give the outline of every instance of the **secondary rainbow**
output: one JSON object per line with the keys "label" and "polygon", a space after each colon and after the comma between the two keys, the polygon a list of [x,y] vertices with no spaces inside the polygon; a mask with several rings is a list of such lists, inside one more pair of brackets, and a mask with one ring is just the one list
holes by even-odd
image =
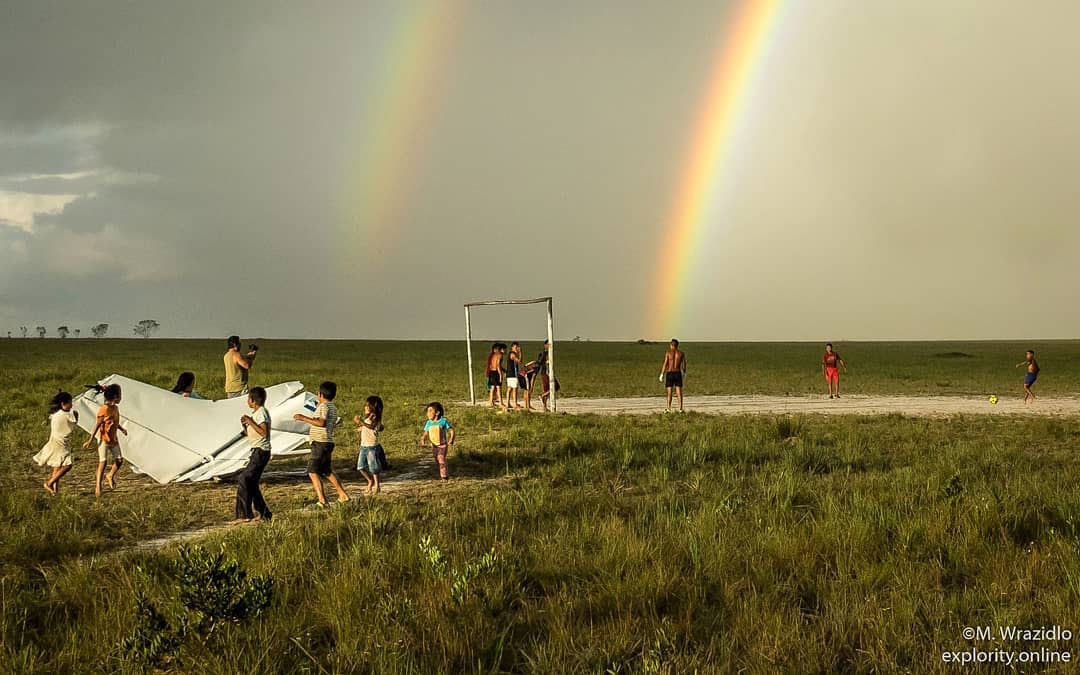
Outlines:
{"label": "secondary rainbow", "polygon": [[[463,5],[460,0],[413,0],[395,4],[394,26],[387,34],[380,65],[381,81],[369,92],[357,92],[370,107],[365,119],[370,120],[361,129],[347,160],[343,223],[348,241],[339,252],[352,256],[361,247],[374,254],[386,252],[401,224],[402,210],[419,161],[419,154],[431,125],[431,117],[436,107],[443,65],[461,19]],[[372,265],[379,259],[377,255],[364,258]]]}
{"label": "secondary rainbow", "polygon": [[677,186],[671,211],[665,222],[661,252],[654,289],[651,335],[666,338],[676,334],[682,327],[683,307],[694,267],[694,258],[707,228],[720,225],[723,215],[715,212],[715,207],[725,190],[731,167],[730,157],[734,141],[746,117],[753,83],[768,51],[769,38],[778,24],[783,0],[741,0],[717,53],[698,122],[693,128],[683,174]]}

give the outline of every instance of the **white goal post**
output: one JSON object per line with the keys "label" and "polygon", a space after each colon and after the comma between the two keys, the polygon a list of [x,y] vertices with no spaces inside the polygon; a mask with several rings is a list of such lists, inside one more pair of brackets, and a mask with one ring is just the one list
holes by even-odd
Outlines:
{"label": "white goal post", "polygon": [[546,303],[547,315],[547,336],[549,347],[547,362],[547,373],[550,383],[550,403],[552,411],[557,411],[554,360],[555,344],[553,334],[553,300],[551,296],[525,300],[498,300],[471,302],[464,305],[465,317],[466,345],[470,396],[471,405],[476,403],[471,346],[471,320],[470,311],[472,307],[506,305],[521,305]]}

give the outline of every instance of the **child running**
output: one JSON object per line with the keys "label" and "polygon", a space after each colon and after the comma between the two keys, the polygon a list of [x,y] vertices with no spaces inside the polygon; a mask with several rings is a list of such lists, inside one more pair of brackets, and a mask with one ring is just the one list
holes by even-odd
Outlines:
{"label": "child running", "polygon": [[271,451],[271,442],[270,438],[271,418],[265,407],[266,391],[261,387],[250,388],[247,402],[252,411],[250,415],[241,415],[241,423],[245,430],[251,449],[248,463],[238,477],[236,504],[236,522],[247,522],[252,520],[256,511],[261,520],[270,520],[272,515],[266,504],[259,485],[260,478],[270,459]]}
{"label": "child running", "polygon": [[49,413],[50,435],[49,440],[33,458],[41,467],[48,466],[52,467],[51,477],[43,484],[44,489],[54,496],[58,494],[60,478],[72,469],[72,454],[70,444],[70,435],[77,425],[78,412],[72,410],[72,395],[62,390],[51,400]]}
{"label": "child running", "polygon": [[[96,414],[96,424],[88,440],[84,443],[83,448],[90,448],[100,430],[101,436],[98,451],[99,464],[96,471],[95,496],[101,496],[103,476],[109,489],[114,489],[116,476],[123,463],[123,459],[118,440],[118,431],[128,435],[127,430],[121,426],[118,406],[122,398],[121,385],[113,383],[102,389],[105,401]],[[105,474],[106,461],[111,454],[113,463],[109,471]]]}
{"label": "child running", "polygon": [[380,486],[379,475],[385,464],[385,456],[379,440],[379,433],[384,429],[381,422],[383,410],[383,402],[379,396],[369,396],[366,400],[364,406],[364,417],[355,416],[354,421],[361,438],[357,469],[364,477],[367,483],[365,490],[366,494],[375,494],[380,492]]}
{"label": "child running", "polygon": [[1036,359],[1034,350],[1027,350],[1025,360],[1015,365],[1015,367],[1026,366],[1026,373],[1023,387],[1025,394],[1024,401],[1026,404],[1029,400],[1036,401],[1036,396],[1031,388],[1034,384],[1040,372],[1040,368]]}
{"label": "child running", "polygon": [[448,447],[454,444],[454,429],[445,416],[444,408],[440,402],[432,402],[427,406],[426,413],[427,419],[420,441],[422,447],[431,445],[434,457],[439,467],[440,479],[448,481],[447,455]]}
{"label": "child running", "polygon": [[294,420],[310,424],[311,454],[307,468],[308,474],[316,494],[319,507],[327,507],[321,478],[326,477],[337,492],[340,502],[348,502],[349,498],[336,475],[332,470],[333,432],[339,420],[337,409],[333,402],[336,395],[336,382],[326,381],[319,386],[318,403],[312,417],[299,414],[294,415]]}

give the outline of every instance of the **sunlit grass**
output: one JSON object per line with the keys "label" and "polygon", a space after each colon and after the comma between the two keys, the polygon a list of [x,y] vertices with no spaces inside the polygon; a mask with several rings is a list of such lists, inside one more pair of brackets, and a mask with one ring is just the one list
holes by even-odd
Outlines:
{"label": "sunlit grass", "polygon": [[[249,572],[274,579],[274,600],[261,616],[225,626],[207,642],[188,638],[165,667],[180,672],[727,672],[942,671],[941,652],[971,648],[959,631],[969,625],[1054,625],[1080,631],[1080,472],[1075,468],[1080,426],[1074,419],[763,416],[595,417],[504,415],[450,406],[460,441],[450,459],[452,479],[318,513],[303,508],[314,500],[305,476],[267,480],[267,499],[276,515],[272,522],[217,531],[200,543],[236,557]],[[152,536],[229,520],[235,489],[230,484],[158,485],[125,472],[120,489],[95,502],[89,491],[93,461],[87,452],[53,500],[39,487],[44,473],[28,459],[44,439],[43,402],[53,390],[117,372],[165,386],[183,369],[196,370],[203,393],[220,387],[218,344],[161,341],[41,344],[5,348],[0,427],[3,472],[0,500],[0,670],[7,672],[96,672],[138,669],[118,657],[117,645],[132,632],[137,590],[177,622],[175,548],[143,553],[127,547]],[[414,445],[426,400],[460,401],[467,393],[457,344],[264,343],[256,381],[337,379],[342,410],[351,414],[365,395],[378,392],[388,403],[386,449],[401,471],[416,468],[425,454]],[[566,345],[561,378],[569,391],[584,382],[604,395],[653,393],[656,347]],[[973,359],[1006,360],[1002,383],[1016,377],[1009,361],[1014,346],[919,346],[919,350],[975,352],[974,358],[943,358],[948,368],[976,368],[970,379],[953,370],[959,390],[998,370],[972,366]],[[759,369],[742,353],[741,379],[777,382],[802,366],[795,347],[754,347],[788,369]],[[891,358],[896,374],[922,357],[867,349],[841,352],[853,362]],[[690,351],[698,368],[723,373],[732,349]],[[336,467],[353,486],[356,439],[345,433]],[[621,353],[627,370],[651,376],[636,390],[636,376],[606,376],[605,360]],[[302,460],[274,461],[270,469],[303,468]],[[1062,379],[1072,366],[1043,364]],[[1048,377],[1047,388],[1072,386]],[[1010,648],[1071,647],[1043,643]],[[871,380],[883,388],[898,377]]]}

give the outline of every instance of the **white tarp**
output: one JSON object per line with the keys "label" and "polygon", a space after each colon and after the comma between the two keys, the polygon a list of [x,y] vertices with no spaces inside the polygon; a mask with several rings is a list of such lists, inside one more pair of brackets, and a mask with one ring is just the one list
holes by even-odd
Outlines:
{"label": "white tarp", "polygon": [[[246,397],[213,401],[183,397],[170,391],[115,374],[100,380],[99,385],[119,384],[123,391],[120,405],[121,425],[129,432],[127,436],[119,434],[122,454],[135,470],[149,475],[160,483],[188,480],[204,480],[236,471],[243,467],[250,453],[249,445],[240,423],[240,417],[250,412]],[[266,388],[267,394],[266,408],[271,418],[272,455],[299,454],[308,450],[296,450],[307,441],[307,426],[292,419],[315,399],[314,395],[303,391],[301,382],[288,382]],[[74,407],[79,413],[79,425],[88,432],[94,429],[97,410],[104,401],[103,395],[92,390],[75,398]]]}

